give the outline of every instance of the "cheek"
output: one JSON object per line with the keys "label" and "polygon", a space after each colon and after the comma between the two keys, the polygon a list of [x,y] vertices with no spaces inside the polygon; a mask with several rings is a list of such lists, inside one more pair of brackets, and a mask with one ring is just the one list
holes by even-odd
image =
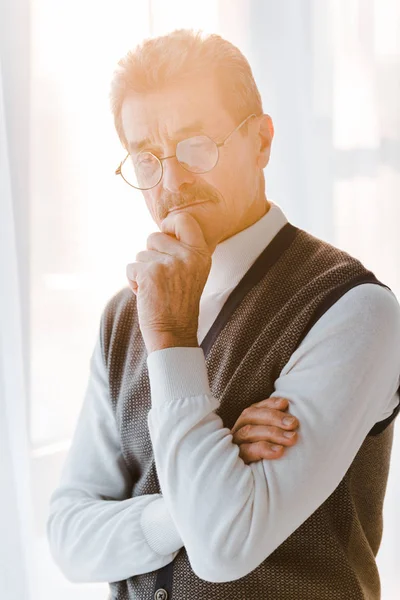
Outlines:
{"label": "cheek", "polygon": [[217,190],[219,195],[224,201],[228,202],[234,188],[233,182],[236,176],[231,164],[226,164],[225,161],[221,161],[211,173],[203,175],[205,183]]}
{"label": "cheek", "polygon": [[216,189],[217,189],[225,205],[231,205],[236,195],[241,182],[240,170],[236,173],[231,164],[229,167],[220,170],[213,179],[213,180],[209,182]]}
{"label": "cheek", "polygon": [[154,221],[158,224],[166,217],[161,214],[162,209],[162,205],[160,201],[161,194],[160,191],[155,189],[151,191],[143,192],[143,195],[147,208],[151,215]]}

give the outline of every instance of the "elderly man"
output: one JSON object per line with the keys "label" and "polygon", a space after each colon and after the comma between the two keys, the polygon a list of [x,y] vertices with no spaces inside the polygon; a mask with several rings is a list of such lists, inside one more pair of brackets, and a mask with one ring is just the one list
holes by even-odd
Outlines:
{"label": "elderly man", "polygon": [[[269,157],[274,130],[271,118],[265,113],[248,62],[235,46],[218,36],[182,30],[146,41],[119,62],[112,85],[111,100],[116,129],[126,152],[117,171],[130,186],[140,190],[159,231],[148,236],[147,246],[126,269],[129,285],[114,295],[103,311],[98,339],[92,358],[89,385],[61,481],[51,499],[48,534],[54,558],[70,581],[108,581],[112,600],[143,599],[189,599],[359,600],[380,598],[380,583],[375,559],[382,535],[382,509],[390,460],[394,422],[399,409],[400,339],[400,307],[393,292],[356,258],[290,223],[279,205],[266,199],[264,173]],[[300,425],[299,436],[285,438]]]}

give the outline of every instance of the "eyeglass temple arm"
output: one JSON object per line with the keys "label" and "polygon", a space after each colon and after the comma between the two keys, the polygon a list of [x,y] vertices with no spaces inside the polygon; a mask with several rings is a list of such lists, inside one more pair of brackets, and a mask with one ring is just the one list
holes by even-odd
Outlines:
{"label": "eyeglass temple arm", "polygon": [[223,145],[224,145],[231,135],[242,127],[246,121],[252,117],[256,117],[257,115],[253,113],[247,117],[234,129],[230,132],[224,140],[223,142],[216,144],[219,147]]}

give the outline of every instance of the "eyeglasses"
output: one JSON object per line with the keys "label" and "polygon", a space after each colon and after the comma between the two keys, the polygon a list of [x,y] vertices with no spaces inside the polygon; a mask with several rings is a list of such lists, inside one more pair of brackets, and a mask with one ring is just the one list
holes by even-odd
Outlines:
{"label": "eyeglasses", "polygon": [[237,131],[252,117],[256,117],[256,114],[251,114],[238,125],[234,130],[230,132],[222,142],[217,143],[206,135],[200,135],[191,137],[180,141],[176,146],[176,154],[167,157],[159,158],[150,152],[146,151],[142,151],[133,156],[129,152],[114,173],[117,175],[121,175],[125,182],[136,189],[143,190],[148,190],[156,186],[161,181],[163,174],[163,161],[176,157],[181,166],[187,171],[198,174],[202,174],[210,171],[217,165],[219,158],[219,148],[223,146],[233,134]]}

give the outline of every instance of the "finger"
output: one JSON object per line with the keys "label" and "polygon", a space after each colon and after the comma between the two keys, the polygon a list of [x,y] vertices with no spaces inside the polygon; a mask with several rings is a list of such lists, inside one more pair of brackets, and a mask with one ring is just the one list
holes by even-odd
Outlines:
{"label": "finger", "polygon": [[265,441],[286,446],[293,446],[297,441],[298,437],[296,431],[286,431],[278,427],[270,426],[261,426],[248,424],[241,428],[233,434],[233,443],[238,444],[259,442],[260,441]]}
{"label": "finger", "polygon": [[141,251],[137,253],[136,257],[136,261],[139,262],[144,263],[165,262],[171,254],[166,254],[161,252],[157,250],[147,250],[145,251]]}
{"label": "finger", "polygon": [[260,407],[265,406],[272,408],[275,408],[279,410],[285,410],[290,402],[285,398],[271,397],[254,404],[252,406]]}
{"label": "finger", "polygon": [[126,275],[128,280],[128,284],[134,294],[137,295],[138,291],[139,283],[138,285],[137,279],[139,275],[139,263],[131,263],[126,266]]}
{"label": "finger", "polygon": [[131,289],[132,293],[133,292],[136,296],[138,292],[138,286],[136,282],[131,282],[133,281],[128,280],[128,284]]}
{"label": "finger", "polygon": [[148,251],[154,251],[172,256],[176,256],[183,259],[187,258],[188,252],[184,247],[177,239],[173,234],[166,233],[162,232],[153,232],[148,236],[146,244]]}
{"label": "finger", "polygon": [[193,215],[183,212],[181,213],[169,213],[167,217],[161,222],[161,229],[163,233],[171,234],[176,237],[178,241],[190,248],[201,252],[209,256],[209,249],[202,229],[199,223]]}
{"label": "finger", "polygon": [[129,281],[133,281],[136,282],[139,273],[140,267],[139,262],[134,262],[136,263],[131,263],[126,266],[126,275]]}
{"label": "finger", "polygon": [[258,443],[243,444],[239,446],[239,455],[243,460],[247,464],[261,460],[273,460],[282,457],[285,452],[285,448],[279,445],[271,444],[267,442],[256,442]]}
{"label": "finger", "polygon": [[[149,272],[149,264],[145,264],[144,262],[135,261],[137,262],[129,263],[126,267],[126,275],[129,282],[136,282],[139,286],[141,281]],[[155,261],[150,261],[154,264],[155,262],[159,263],[162,261],[159,260]]]}
{"label": "finger", "polygon": [[291,430],[299,426],[298,419],[289,413],[269,408],[264,406],[258,407],[251,405],[242,412],[231,431],[233,433],[247,424],[260,425],[267,425],[280,427],[286,430]]}

